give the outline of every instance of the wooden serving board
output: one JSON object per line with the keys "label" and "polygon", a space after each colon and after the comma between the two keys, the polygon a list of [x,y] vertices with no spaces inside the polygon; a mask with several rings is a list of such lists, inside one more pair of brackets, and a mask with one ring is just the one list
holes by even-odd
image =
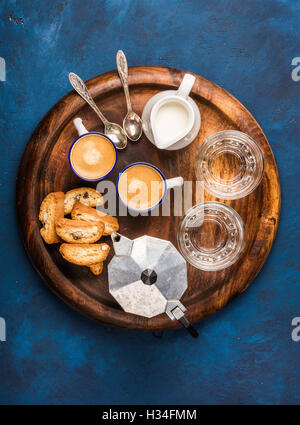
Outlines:
{"label": "wooden serving board", "polygon": [[[188,265],[189,286],[182,299],[183,304],[188,308],[187,317],[193,323],[219,310],[247,288],[262,267],[269,253],[275,237],[280,211],[280,185],[276,163],[270,146],[260,127],[245,107],[225,90],[198,75],[191,95],[198,105],[202,116],[202,125],[197,138],[188,148],[176,151],[159,151],[143,135],[139,142],[129,142],[125,151],[119,151],[119,158],[116,168],[109,178],[116,181],[119,172],[127,165],[136,161],[150,162],[159,167],[168,178],[180,175],[186,180],[195,180],[194,161],[198,146],[210,135],[223,129],[236,129],[246,133],[255,139],[263,151],[265,162],[265,172],[261,185],[246,198],[233,201],[220,201],[232,206],[242,217],[246,230],[246,247],[238,262],[225,270],[214,272],[205,272]],[[47,114],[35,130],[27,146],[20,167],[17,185],[17,207],[23,242],[34,267],[52,290],[66,302],[82,313],[101,322],[122,328],[149,331],[174,328],[179,326],[177,322],[173,322],[164,314],[149,319],[125,313],[108,292],[107,266],[100,277],[93,276],[88,268],[70,264],[63,260],[58,251],[58,245],[47,246],[41,238],[38,216],[40,204],[47,194],[54,191],[65,191],[87,185],[73,174],[68,163],[68,151],[72,142],[77,136],[72,120],[78,115],[82,118],[87,129],[91,131],[103,131],[103,127],[95,114],[73,90],[60,100]],[[129,68],[129,82],[133,109],[141,115],[145,104],[153,95],[163,90],[177,88],[186,71],[168,68],[148,66]],[[97,76],[86,83],[97,104],[111,121],[121,123],[126,113],[126,105],[122,87],[116,71]],[[120,232],[131,239],[145,234],[169,240],[177,247],[176,236],[179,217],[129,217],[120,217]],[[205,201],[216,199],[205,192]],[[109,244],[111,238],[105,238]],[[112,249],[109,260],[113,254]]]}

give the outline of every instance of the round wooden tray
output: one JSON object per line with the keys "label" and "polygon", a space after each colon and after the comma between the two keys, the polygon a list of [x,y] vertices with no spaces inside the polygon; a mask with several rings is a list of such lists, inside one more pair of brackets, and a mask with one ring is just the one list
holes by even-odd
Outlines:
{"label": "round wooden tray", "polygon": [[[224,201],[238,212],[244,221],[246,230],[246,246],[242,256],[236,264],[224,270],[216,272],[205,272],[188,265],[188,276],[189,286],[182,299],[183,304],[188,308],[187,317],[193,323],[219,310],[247,288],[259,271],[268,255],[275,237],[280,211],[280,185],[276,163],[271,149],[260,127],[245,107],[226,91],[208,80],[196,75],[196,81],[191,95],[199,107],[202,118],[202,125],[197,138],[188,148],[176,151],[159,151],[143,135],[139,142],[130,142],[124,151],[119,151],[119,160],[111,178],[115,182],[119,171],[131,162],[146,161],[158,166],[168,178],[180,175],[186,180],[195,180],[194,161],[198,147],[209,135],[224,129],[236,129],[248,134],[256,140],[262,149],[265,160],[265,173],[261,184],[252,194],[245,198],[233,201]],[[108,292],[107,266],[100,277],[93,276],[88,268],[73,265],[63,260],[58,251],[58,245],[47,246],[40,236],[38,214],[41,202],[48,193],[55,191],[67,191],[87,184],[75,176],[68,164],[68,149],[77,135],[72,121],[77,115],[82,118],[87,129],[95,131],[103,131],[98,117],[73,90],[60,100],[48,113],[37,127],[28,144],[21,162],[17,184],[17,207],[23,242],[34,267],[52,290],[66,302],[82,313],[101,322],[122,328],[149,331],[174,328],[179,326],[177,322],[172,322],[165,313],[150,319],[125,313]],[[157,92],[178,87],[186,71],[168,68],[147,66],[129,68],[129,80],[133,109],[141,115],[144,105]],[[126,105],[122,87],[116,72],[109,72],[89,80],[87,85],[97,103],[108,118],[114,122],[121,123],[126,113]],[[170,240],[176,247],[177,228],[180,217],[120,217],[120,232],[131,239],[145,234]],[[216,199],[206,193],[205,200]],[[109,244],[111,238],[105,238]]]}

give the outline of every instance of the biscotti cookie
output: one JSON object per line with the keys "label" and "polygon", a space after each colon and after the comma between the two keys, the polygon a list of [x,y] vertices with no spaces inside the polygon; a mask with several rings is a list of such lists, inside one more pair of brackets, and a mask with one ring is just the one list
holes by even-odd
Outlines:
{"label": "biscotti cookie", "polygon": [[60,242],[60,239],[56,233],[55,226],[55,222],[60,218],[64,217],[64,200],[65,196],[63,192],[52,192],[45,197],[40,207],[39,218],[43,226],[40,230],[41,235],[46,243],[51,244]]}
{"label": "biscotti cookie", "polygon": [[93,221],[102,222],[104,225],[104,236],[109,235],[113,232],[119,231],[119,224],[117,218],[109,215],[90,207],[86,206],[79,202],[76,202],[72,210],[71,215],[72,219],[81,220],[88,222]]}
{"label": "biscotti cookie", "polygon": [[103,204],[103,198],[101,194],[94,189],[86,187],[82,187],[84,188],[79,188],[68,191],[65,195],[64,211],[65,215],[70,214],[75,203],[76,202],[80,202],[86,206],[95,207]]}
{"label": "biscotti cookie", "polygon": [[96,244],[71,244],[63,243],[59,250],[64,259],[74,264],[80,265],[91,266],[104,261],[106,259],[109,252],[110,248],[106,243]]}
{"label": "biscotti cookie", "polygon": [[56,220],[55,227],[57,235],[67,242],[72,243],[93,243],[99,240],[103,234],[104,230],[104,224],[100,222],[86,222],[79,220],[74,220],[63,218]]}
{"label": "biscotti cookie", "polygon": [[100,262],[102,263],[95,264],[89,267],[91,272],[95,275],[97,276],[101,274],[103,270],[103,262]]}

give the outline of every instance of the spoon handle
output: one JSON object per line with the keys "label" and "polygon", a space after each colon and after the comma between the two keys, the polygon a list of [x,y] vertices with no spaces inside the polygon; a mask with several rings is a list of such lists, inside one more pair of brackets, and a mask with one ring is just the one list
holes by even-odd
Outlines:
{"label": "spoon handle", "polygon": [[91,107],[96,113],[102,121],[105,126],[109,125],[110,123],[99,109],[94,101],[87,88],[85,84],[79,76],[74,73],[70,72],[72,73],[69,73],[69,80],[71,84],[73,87],[77,92]]}
{"label": "spoon handle", "polygon": [[118,72],[124,89],[128,111],[132,111],[132,109],[129,92],[128,83],[128,67],[126,57],[123,51],[119,50],[117,53],[116,60]]}

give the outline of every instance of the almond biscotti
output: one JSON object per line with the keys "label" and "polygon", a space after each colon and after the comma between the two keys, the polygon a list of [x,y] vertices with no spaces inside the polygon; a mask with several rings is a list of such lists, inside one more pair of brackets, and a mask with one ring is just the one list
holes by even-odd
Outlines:
{"label": "almond biscotti", "polygon": [[92,266],[96,264],[104,261],[107,257],[110,249],[109,245],[105,243],[97,244],[71,244],[63,243],[59,250],[64,259],[74,264],[88,266]]}
{"label": "almond biscotti", "polygon": [[103,198],[101,194],[94,189],[86,187],[82,187],[84,188],[79,188],[66,192],[65,197],[64,207],[64,211],[65,215],[70,214],[75,203],[80,201],[84,205],[92,207],[95,207],[103,204]]}
{"label": "almond biscotti", "polygon": [[60,242],[60,237],[56,234],[55,223],[57,220],[64,217],[64,202],[65,196],[63,192],[52,192],[45,197],[40,207],[39,218],[43,226],[40,230],[41,235],[46,243],[51,244]]}
{"label": "almond biscotti", "polygon": [[104,230],[104,224],[100,222],[86,222],[79,220],[74,220],[63,218],[61,218],[56,221],[55,226],[56,232],[58,236],[65,241],[69,243],[93,243],[99,240],[103,234]]}
{"label": "almond biscotti", "polygon": [[104,234],[105,236],[109,235],[113,232],[119,231],[119,224],[117,218],[109,215],[90,207],[86,206],[79,202],[76,202],[73,207],[71,214],[72,219],[78,220],[82,220],[86,222],[94,221],[103,223],[105,227],[104,228]]}
{"label": "almond biscotti", "polygon": [[102,263],[95,264],[89,267],[91,272],[95,275],[97,276],[101,274],[103,270],[103,262],[100,262]]}

